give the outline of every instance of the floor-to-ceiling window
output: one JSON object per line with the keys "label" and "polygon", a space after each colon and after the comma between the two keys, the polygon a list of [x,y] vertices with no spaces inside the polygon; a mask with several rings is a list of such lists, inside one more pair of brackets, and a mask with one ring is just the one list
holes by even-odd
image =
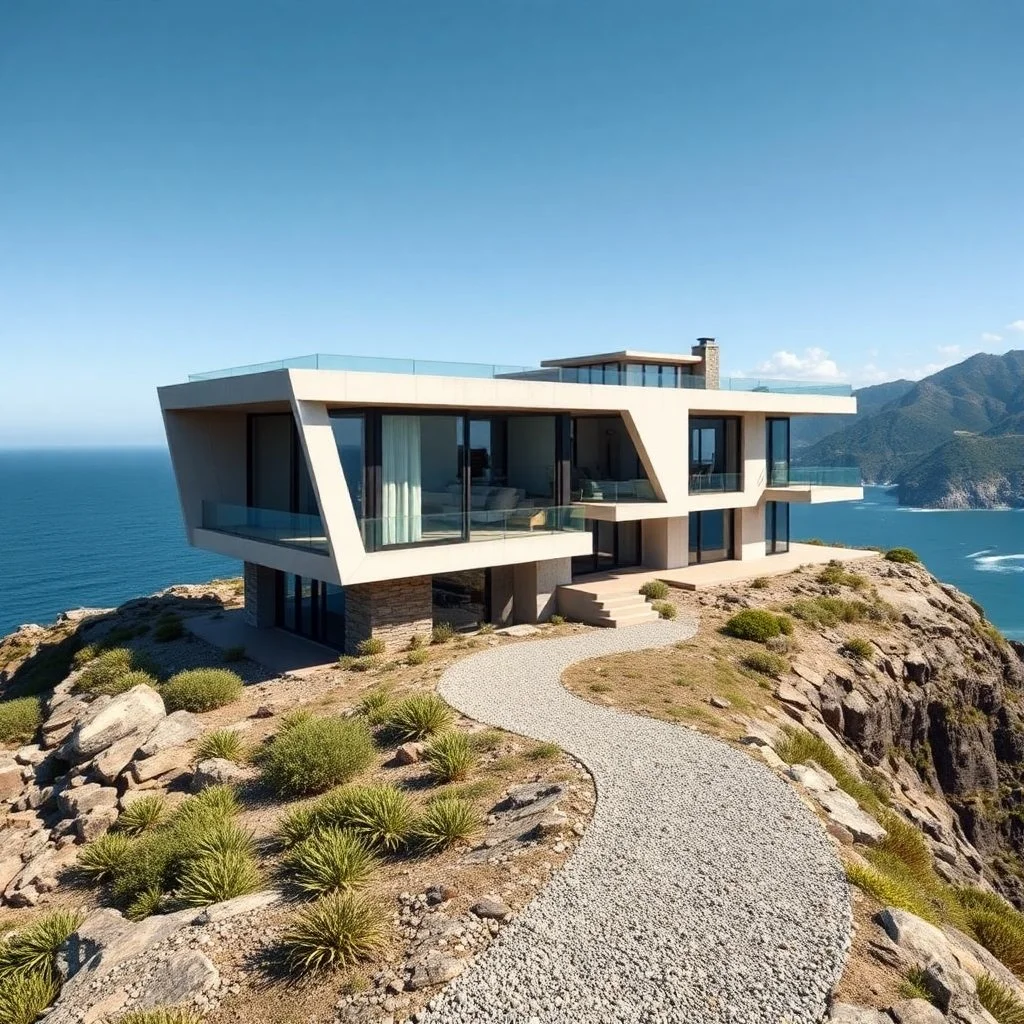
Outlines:
{"label": "floor-to-ceiling window", "polygon": [[765,502],[765,538],[767,554],[778,554],[788,552],[790,544],[790,507],[788,502],[770,502]]}
{"label": "floor-to-ceiling window", "polygon": [[587,523],[593,538],[593,552],[585,555],[575,556],[572,560],[573,575],[577,576],[635,566],[642,562],[641,523],[634,521],[618,523],[588,519]]}
{"label": "floor-to-ceiling window", "polygon": [[718,492],[729,492],[742,490],[740,419],[736,417],[691,417],[690,422],[689,486],[690,493]]}
{"label": "floor-to-ceiling window", "polygon": [[689,564],[698,564],[726,560],[733,558],[734,542],[733,534],[734,514],[732,509],[691,512],[689,516]]}
{"label": "floor-to-ceiling window", "polygon": [[768,486],[787,486],[789,482],[790,458],[790,419],[769,417],[766,422],[766,433],[767,449],[766,453],[768,482]]}
{"label": "floor-to-ceiling window", "polygon": [[276,575],[276,625],[286,630],[339,650],[344,648],[345,618],[345,601],[343,587],[326,582],[279,571]]}
{"label": "floor-to-ceiling window", "polygon": [[645,468],[621,416],[579,416],[573,418],[571,426],[571,495],[573,500],[594,501],[652,501],[657,499]]}
{"label": "floor-to-ceiling window", "polygon": [[360,414],[339,414],[331,414],[331,425],[343,473],[357,520],[364,516],[365,459],[366,445],[364,416]]}

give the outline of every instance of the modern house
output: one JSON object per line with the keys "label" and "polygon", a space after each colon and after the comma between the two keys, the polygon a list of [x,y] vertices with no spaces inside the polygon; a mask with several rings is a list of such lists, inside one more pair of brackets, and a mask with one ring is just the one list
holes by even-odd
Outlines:
{"label": "modern house", "polygon": [[719,346],[703,337],[688,355],[627,351],[548,361],[535,368],[319,355],[194,375],[187,382],[158,389],[189,543],[245,562],[245,616],[254,627],[281,627],[350,653],[368,636],[381,636],[389,649],[398,649],[442,620],[461,627],[485,621],[501,624],[543,621],[559,608],[560,588],[591,574],[634,567],[667,570],[728,560],[759,560],[789,550],[789,504],[859,498],[861,493],[858,470],[799,470],[790,466],[790,418],[801,415],[856,412],[849,386],[719,377]]}

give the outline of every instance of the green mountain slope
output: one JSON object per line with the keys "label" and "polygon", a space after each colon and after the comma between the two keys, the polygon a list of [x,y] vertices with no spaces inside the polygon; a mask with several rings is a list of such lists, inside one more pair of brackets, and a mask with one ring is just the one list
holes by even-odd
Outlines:
{"label": "green mountain slope", "polygon": [[900,504],[922,507],[958,509],[1001,506],[1024,507],[1024,434],[1008,434],[995,437],[985,436],[959,436],[939,447],[919,462],[902,473],[896,482]]}
{"label": "green mountain slope", "polygon": [[857,413],[853,416],[809,416],[795,417],[791,424],[791,442],[794,453],[798,455],[800,450],[809,446],[840,429],[847,428],[875,413],[889,403],[900,398],[916,385],[913,381],[902,379],[853,390],[853,394],[857,401]]}
{"label": "green mountain slope", "polygon": [[859,465],[866,482],[890,482],[954,439],[957,431],[984,434],[1024,410],[1024,350],[999,355],[979,354],[920,381],[875,412],[854,421],[795,454],[803,465]]}

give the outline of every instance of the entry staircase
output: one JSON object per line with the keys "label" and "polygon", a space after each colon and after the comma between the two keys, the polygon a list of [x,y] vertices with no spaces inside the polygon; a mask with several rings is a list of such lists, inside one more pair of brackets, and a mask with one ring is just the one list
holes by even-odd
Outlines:
{"label": "entry staircase", "polygon": [[656,621],[659,617],[645,597],[636,590],[622,590],[598,593],[571,585],[558,587],[558,606],[560,613],[569,618],[592,625],[615,628]]}

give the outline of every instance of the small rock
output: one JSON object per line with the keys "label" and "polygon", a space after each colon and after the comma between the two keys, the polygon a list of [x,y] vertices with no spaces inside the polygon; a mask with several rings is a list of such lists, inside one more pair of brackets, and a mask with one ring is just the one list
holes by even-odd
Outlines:
{"label": "small rock", "polygon": [[509,919],[513,914],[512,908],[499,899],[492,897],[485,897],[475,903],[470,910],[480,919],[502,921]]}
{"label": "small rock", "polygon": [[76,834],[81,842],[89,842],[106,833],[118,818],[118,811],[116,807],[100,807],[81,817],[76,818],[74,822]]}
{"label": "small rock", "polygon": [[251,772],[224,758],[209,758],[199,763],[192,776],[190,787],[193,792],[198,792],[210,786],[224,784],[235,785],[247,782],[251,777]]}
{"label": "small rock", "polygon": [[401,745],[397,748],[394,759],[397,764],[402,765],[407,765],[419,762],[423,755],[425,748],[424,744],[416,742],[409,742]]}
{"label": "small rock", "polygon": [[728,709],[732,707],[732,703],[728,699],[715,695],[714,695],[709,698],[709,704],[716,709]]}

